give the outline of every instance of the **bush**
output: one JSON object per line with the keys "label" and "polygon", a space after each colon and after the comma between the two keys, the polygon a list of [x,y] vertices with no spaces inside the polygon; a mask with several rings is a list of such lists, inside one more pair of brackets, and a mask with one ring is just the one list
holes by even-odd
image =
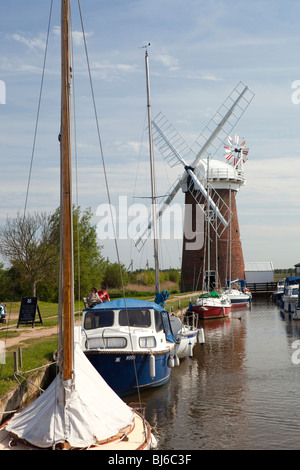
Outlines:
{"label": "bush", "polygon": [[[125,286],[128,282],[128,275],[124,265],[119,266],[119,264],[117,263],[110,263],[106,266],[105,273],[103,279],[103,283],[101,284],[104,284],[106,288],[121,288],[122,286],[122,279]],[[122,278],[121,279],[120,269],[122,274]]]}

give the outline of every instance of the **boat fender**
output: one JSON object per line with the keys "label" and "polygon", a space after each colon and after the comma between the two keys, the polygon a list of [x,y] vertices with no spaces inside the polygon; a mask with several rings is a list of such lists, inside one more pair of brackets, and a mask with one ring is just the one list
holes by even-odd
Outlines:
{"label": "boat fender", "polygon": [[155,370],[155,357],[152,353],[149,358],[150,370],[150,377],[153,379],[155,376],[156,371]]}
{"label": "boat fender", "polygon": [[175,354],[174,363],[175,367],[176,367],[180,365],[180,360],[178,356],[176,355]]}
{"label": "boat fender", "polygon": [[200,344],[204,344],[205,342],[205,338],[203,326],[202,328],[201,326],[198,330],[198,334],[197,335],[198,341]]}
{"label": "boat fender", "polygon": [[193,346],[191,340],[188,344],[189,357],[192,358],[193,356]]}
{"label": "boat fender", "polygon": [[157,440],[153,434],[154,433],[151,433],[150,444],[150,450],[157,449],[158,445],[158,444]]}
{"label": "boat fender", "polygon": [[168,359],[168,366],[169,368],[173,368],[175,364],[174,358],[175,357],[170,355]]}

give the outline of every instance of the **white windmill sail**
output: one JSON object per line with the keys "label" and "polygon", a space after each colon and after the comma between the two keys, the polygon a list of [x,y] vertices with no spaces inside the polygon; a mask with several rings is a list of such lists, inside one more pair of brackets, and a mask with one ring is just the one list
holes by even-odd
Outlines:
{"label": "white windmill sail", "polygon": [[[234,89],[210,121],[195,143],[195,150],[191,149],[170,123],[166,119],[161,113],[153,121],[153,135],[154,143],[171,167],[179,163],[184,164],[185,159],[189,156],[195,159],[190,166],[185,165],[185,171],[181,177],[171,186],[165,198],[161,203],[157,212],[157,220],[159,220],[180,189],[187,184],[189,175],[192,180],[204,195],[203,188],[205,191],[204,174],[202,179],[195,181],[196,176],[194,171],[201,158],[202,164],[207,165],[203,157],[209,154],[212,158],[230,133],[249,105],[254,96],[253,92],[241,82]],[[143,246],[151,232],[152,227],[151,218],[148,221],[140,230],[135,245],[140,250]],[[218,220],[223,222],[217,226],[223,228],[218,234],[220,235],[227,225],[227,221],[218,217]],[[219,202],[224,203],[219,197]],[[218,213],[222,215],[219,208]],[[210,188],[213,194],[213,188]],[[211,199],[215,199],[213,195]]]}

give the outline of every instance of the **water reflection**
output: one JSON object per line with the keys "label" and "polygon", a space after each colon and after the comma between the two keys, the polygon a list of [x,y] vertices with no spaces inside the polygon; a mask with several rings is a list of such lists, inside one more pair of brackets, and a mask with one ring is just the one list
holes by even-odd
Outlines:
{"label": "water reflection", "polygon": [[[206,341],[204,345],[197,344],[194,349],[194,357],[183,360],[180,365],[172,371],[169,383],[160,388],[142,393],[142,401],[147,403],[146,416],[158,437],[159,449],[175,450],[208,449],[298,449],[300,438],[300,409],[299,366],[292,363],[292,342],[300,337],[300,322],[281,316],[279,308],[267,300],[253,301],[251,312],[249,309],[233,311],[231,318],[202,322]],[[135,401],[132,396],[128,401]]]}

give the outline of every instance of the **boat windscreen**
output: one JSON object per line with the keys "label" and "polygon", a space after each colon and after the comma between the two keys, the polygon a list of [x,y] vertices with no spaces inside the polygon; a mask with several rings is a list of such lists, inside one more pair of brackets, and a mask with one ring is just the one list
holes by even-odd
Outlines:
{"label": "boat windscreen", "polygon": [[151,320],[150,311],[146,309],[123,309],[125,310],[120,310],[119,315],[119,325],[121,326],[144,327],[149,327],[151,324]]}
{"label": "boat windscreen", "polygon": [[86,313],[84,321],[84,327],[86,330],[99,328],[112,326],[114,322],[114,311],[110,310],[104,310],[102,311],[90,311]]}

